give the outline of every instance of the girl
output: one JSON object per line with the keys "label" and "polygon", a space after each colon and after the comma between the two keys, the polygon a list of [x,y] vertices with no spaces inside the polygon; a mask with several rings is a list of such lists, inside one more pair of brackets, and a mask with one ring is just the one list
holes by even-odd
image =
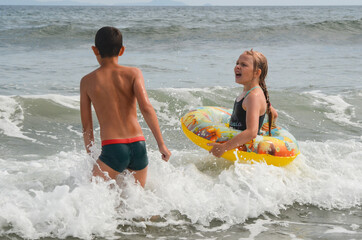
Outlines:
{"label": "girl", "polygon": [[263,54],[252,50],[246,51],[238,58],[234,69],[235,75],[235,82],[244,86],[242,94],[236,98],[233,109],[233,112],[230,121],[230,127],[243,131],[225,143],[209,143],[208,145],[213,147],[210,151],[214,156],[219,157],[225,152],[231,149],[235,148],[244,144],[255,138],[259,132],[264,120],[265,114],[268,114],[270,127],[273,120],[277,118],[277,114],[274,108],[272,108],[269,100],[269,96],[265,82],[268,69],[267,60]]}

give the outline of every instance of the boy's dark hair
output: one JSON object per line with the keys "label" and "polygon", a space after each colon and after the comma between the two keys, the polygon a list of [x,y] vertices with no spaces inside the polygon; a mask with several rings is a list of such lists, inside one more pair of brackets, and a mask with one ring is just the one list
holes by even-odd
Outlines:
{"label": "boy's dark hair", "polygon": [[107,26],[103,27],[97,31],[95,38],[95,45],[99,51],[100,55],[102,58],[109,57],[113,57],[118,56],[119,52],[123,45],[123,41],[121,32],[116,28]]}

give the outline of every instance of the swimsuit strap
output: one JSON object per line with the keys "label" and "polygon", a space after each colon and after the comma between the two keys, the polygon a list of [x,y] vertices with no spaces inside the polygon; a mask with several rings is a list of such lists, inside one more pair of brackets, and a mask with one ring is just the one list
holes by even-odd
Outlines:
{"label": "swimsuit strap", "polygon": [[[244,100],[248,94],[253,90],[257,88],[262,88],[259,86],[255,86],[257,87],[254,87],[248,91],[244,97],[243,96]],[[266,110],[264,114],[266,114],[267,110]]]}
{"label": "swimsuit strap", "polygon": [[248,91],[247,92],[243,98],[245,99],[249,93],[253,90],[257,88],[262,88],[259,86],[255,86],[257,87],[254,87]]}
{"label": "swimsuit strap", "polygon": [[[242,100],[246,98],[249,93],[253,90],[257,88],[262,88],[259,86],[255,86],[257,87],[254,87],[248,91],[247,92],[243,98],[242,99]],[[264,114],[265,115],[267,111],[267,109]],[[260,115],[260,117],[261,117],[261,116]]]}

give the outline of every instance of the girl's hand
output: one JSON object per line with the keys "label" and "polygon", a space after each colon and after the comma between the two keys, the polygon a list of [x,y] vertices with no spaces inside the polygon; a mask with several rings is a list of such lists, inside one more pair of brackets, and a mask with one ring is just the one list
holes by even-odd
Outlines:
{"label": "girl's hand", "polygon": [[275,123],[278,117],[278,114],[276,110],[273,106],[270,106],[270,110],[273,118],[273,120]]}
{"label": "girl's hand", "polygon": [[209,146],[213,146],[213,148],[208,152],[214,155],[216,157],[220,157],[227,151],[224,144],[216,143],[210,143],[206,144]]}

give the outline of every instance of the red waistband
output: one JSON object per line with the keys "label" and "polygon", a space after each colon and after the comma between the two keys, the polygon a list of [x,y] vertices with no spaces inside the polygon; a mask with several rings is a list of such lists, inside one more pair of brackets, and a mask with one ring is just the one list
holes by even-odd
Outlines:
{"label": "red waistband", "polygon": [[141,141],[145,141],[145,137],[143,136],[140,136],[131,138],[123,139],[115,139],[103,140],[102,142],[102,146],[113,144],[124,143],[131,143]]}

